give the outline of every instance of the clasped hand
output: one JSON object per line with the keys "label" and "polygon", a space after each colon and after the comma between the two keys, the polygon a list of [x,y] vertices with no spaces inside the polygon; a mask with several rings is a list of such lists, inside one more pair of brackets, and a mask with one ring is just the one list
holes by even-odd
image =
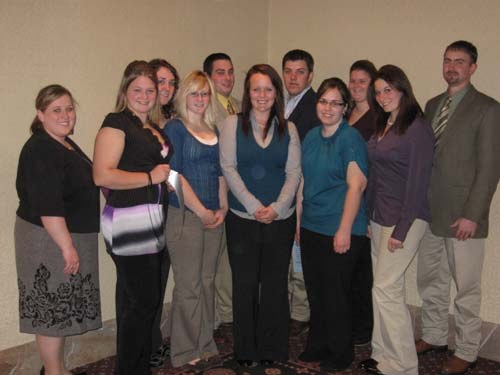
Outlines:
{"label": "clasped hand", "polygon": [[268,207],[261,206],[254,212],[254,216],[256,220],[260,222],[265,224],[269,224],[275,220],[278,216],[278,215],[275,211],[271,206],[266,206]]}

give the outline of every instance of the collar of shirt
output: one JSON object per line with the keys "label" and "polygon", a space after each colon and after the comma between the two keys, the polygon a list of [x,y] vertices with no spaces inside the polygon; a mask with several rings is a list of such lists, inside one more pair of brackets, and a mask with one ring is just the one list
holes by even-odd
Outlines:
{"label": "collar of shirt", "polygon": [[262,138],[262,131],[254,116],[253,111],[251,111],[250,114],[250,120],[254,137],[256,142],[260,147],[265,148],[271,143],[273,137],[275,125],[277,121],[277,119],[275,116],[273,119],[270,127],[269,127],[267,135],[265,139]]}
{"label": "collar of shirt", "polygon": [[226,109],[228,106],[229,101],[234,108],[234,104],[231,101],[230,97],[226,97],[223,95],[219,93],[216,94],[216,95],[219,102],[220,102],[224,109]]}
{"label": "collar of shirt", "polygon": [[[451,96],[451,100],[448,112],[448,118],[450,118],[462,100],[470,89],[471,85],[469,84],[461,90],[457,92]],[[446,93],[441,100],[439,104],[438,109],[432,121],[432,128],[434,129],[437,125],[437,121],[440,112],[439,109],[441,109],[445,103],[449,96]]]}
{"label": "collar of shirt", "polygon": [[287,94],[285,99],[286,103],[285,110],[285,118],[289,119],[288,118],[291,114],[297,105],[308,90],[312,88],[309,86],[297,95],[293,96],[291,96]]}

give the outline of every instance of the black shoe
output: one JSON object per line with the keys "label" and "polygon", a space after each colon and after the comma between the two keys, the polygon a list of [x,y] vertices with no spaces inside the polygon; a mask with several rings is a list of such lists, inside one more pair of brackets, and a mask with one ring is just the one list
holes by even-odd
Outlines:
{"label": "black shoe", "polygon": [[257,362],[250,360],[243,360],[239,359],[241,360],[236,360],[239,366],[246,368],[252,368],[257,366]]}
{"label": "black shoe", "polygon": [[306,350],[300,354],[298,358],[300,361],[305,362],[318,362],[323,360],[327,355],[327,351],[308,351]]}
{"label": "black shoe", "polygon": [[359,363],[358,368],[359,368],[366,371],[371,374],[378,375],[384,375],[378,368],[378,362],[375,360],[371,358],[364,360]]}
{"label": "black shoe", "polygon": [[170,354],[170,349],[168,345],[164,344],[159,347],[157,351],[152,354],[150,358],[149,365],[152,368],[157,368],[162,367],[166,359]]}
{"label": "black shoe", "polygon": [[261,360],[260,361],[260,365],[265,367],[270,366],[272,366],[275,362],[274,360],[268,359],[263,359]]}
{"label": "black shoe", "polygon": [[[83,371],[83,372],[74,373],[72,372],[73,375],[87,375],[87,372]],[[40,375],[45,375],[45,370],[43,365],[40,370]]]}

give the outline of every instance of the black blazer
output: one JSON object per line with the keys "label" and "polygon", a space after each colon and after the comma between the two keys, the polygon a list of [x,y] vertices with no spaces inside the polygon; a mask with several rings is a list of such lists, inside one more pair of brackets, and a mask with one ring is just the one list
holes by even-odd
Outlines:
{"label": "black blazer", "polygon": [[320,121],[316,114],[316,93],[311,87],[304,95],[295,108],[287,120],[288,120],[294,123],[296,127],[301,141],[303,141],[308,131],[315,126],[320,125]]}

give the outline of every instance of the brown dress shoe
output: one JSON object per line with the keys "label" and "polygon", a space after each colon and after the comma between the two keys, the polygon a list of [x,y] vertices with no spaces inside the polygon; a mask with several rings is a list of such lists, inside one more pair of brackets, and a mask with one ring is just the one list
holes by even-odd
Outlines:
{"label": "brown dress shoe", "polygon": [[442,370],[441,375],[465,375],[468,371],[473,369],[476,365],[478,361],[470,362],[466,361],[454,355],[450,356],[444,362]]}
{"label": "brown dress shoe", "polygon": [[434,352],[444,352],[448,350],[448,346],[446,345],[436,345],[430,344],[421,339],[420,339],[415,342],[416,351],[418,355],[422,355]]}

